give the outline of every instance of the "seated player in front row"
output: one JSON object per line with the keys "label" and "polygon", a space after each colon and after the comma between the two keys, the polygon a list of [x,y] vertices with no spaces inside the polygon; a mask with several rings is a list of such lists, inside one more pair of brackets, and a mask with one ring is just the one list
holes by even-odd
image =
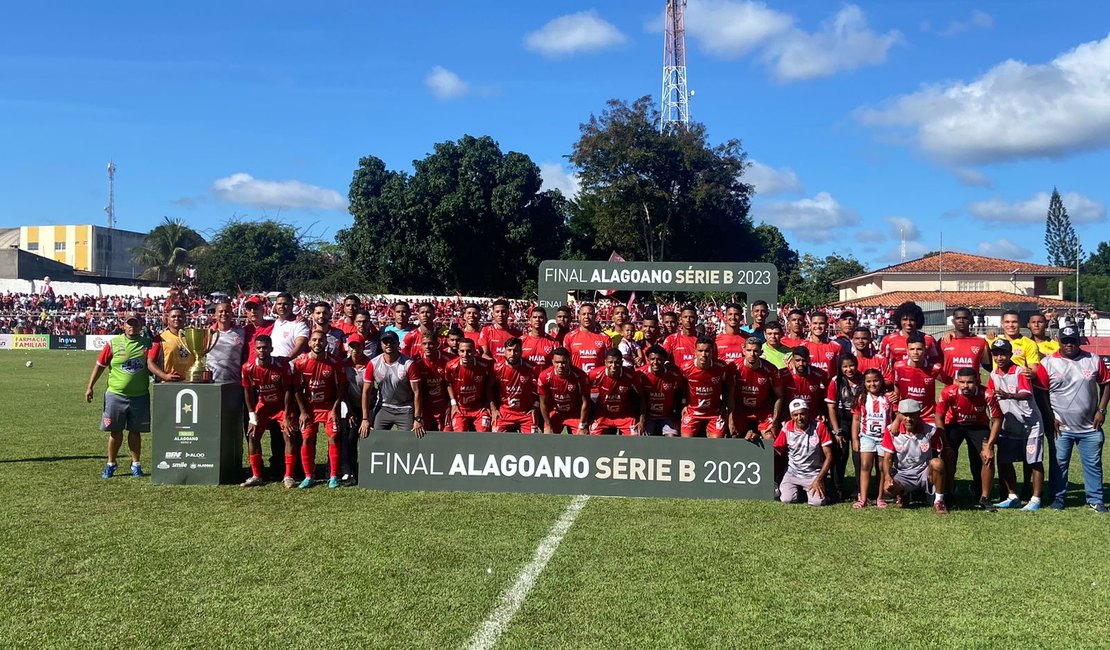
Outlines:
{"label": "seated player in front row", "polygon": [[922,404],[916,400],[904,399],[899,402],[898,411],[901,417],[885,429],[881,446],[886,455],[882,456],[884,485],[880,493],[887,498],[894,496],[899,507],[904,507],[908,496],[916,492],[934,495],[934,512],[944,515],[948,513],[943,496],[946,475],[944,461],[938,456],[943,447],[942,438],[935,427],[924,422],[921,418]]}
{"label": "seated player in front row", "polygon": [[811,419],[807,402],[799,398],[789,403],[790,419],[782,427],[774,443],[775,452],[786,457],[786,470],[779,483],[780,498],[783,503],[793,503],[804,494],[809,505],[820,506],[825,504],[825,482],[832,466],[831,437],[823,422]]}

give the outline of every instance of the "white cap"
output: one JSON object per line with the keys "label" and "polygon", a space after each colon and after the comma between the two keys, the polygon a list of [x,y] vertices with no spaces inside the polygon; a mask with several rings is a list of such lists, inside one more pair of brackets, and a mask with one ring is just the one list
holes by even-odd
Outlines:
{"label": "white cap", "polygon": [[919,414],[922,410],[922,405],[920,401],[909,399],[902,399],[898,405],[898,412],[902,414]]}
{"label": "white cap", "polygon": [[789,412],[792,413],[799,410],[808,410],[808,404],[805,400],[801,399],[795,399],[789,403]]}

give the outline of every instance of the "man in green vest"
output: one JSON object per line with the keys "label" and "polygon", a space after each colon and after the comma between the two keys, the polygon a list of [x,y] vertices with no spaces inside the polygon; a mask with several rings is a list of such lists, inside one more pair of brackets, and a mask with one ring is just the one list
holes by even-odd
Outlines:
{"label": "man in green vest", "polygon": [[160,345],[141,335],[144,324],[143,317],[130,312],[125,319],[123,334],[113,337],[100,353],[92,371],[85,393],[86,402],[92,402],[94,386],[104,371],[108,370],[108,385],[105,395],[102,430],[109,433],[107,464],[102,475],[104,479],[111,478],[116,470],[116,457],[121,446],[124,428],[128,431],[128,444],[132,461],[131,472],[133,476],[144,476],[140,463],[141,433],[150,431],[150,408],[149,397],[150,375],[155,375],[165,381],[180,381],[180,375],[175,371],[167,373],[162,370]]}

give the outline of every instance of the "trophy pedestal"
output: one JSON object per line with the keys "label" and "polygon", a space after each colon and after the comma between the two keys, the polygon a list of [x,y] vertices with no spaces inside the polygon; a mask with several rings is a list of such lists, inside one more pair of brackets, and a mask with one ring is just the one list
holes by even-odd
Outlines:
{"label": "trophy pedestal", "polygon": [[242,474],[242,446],[243,432],[242,387],[235,382],[199,383],[164,382],[153,385],[152,414],[152,482],[158,484],[217,484],[238,483]]}

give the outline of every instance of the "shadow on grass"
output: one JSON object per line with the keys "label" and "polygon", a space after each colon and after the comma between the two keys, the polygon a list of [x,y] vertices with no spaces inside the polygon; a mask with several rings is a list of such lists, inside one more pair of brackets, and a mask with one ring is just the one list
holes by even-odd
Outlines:
{"label": "shadow on grass", "polygon": [[57,462],[79,460],[102,459],[104,455],[76,455],[72,456],[49,456],[33,458],[0,459],[0,464],[13,463]]}

